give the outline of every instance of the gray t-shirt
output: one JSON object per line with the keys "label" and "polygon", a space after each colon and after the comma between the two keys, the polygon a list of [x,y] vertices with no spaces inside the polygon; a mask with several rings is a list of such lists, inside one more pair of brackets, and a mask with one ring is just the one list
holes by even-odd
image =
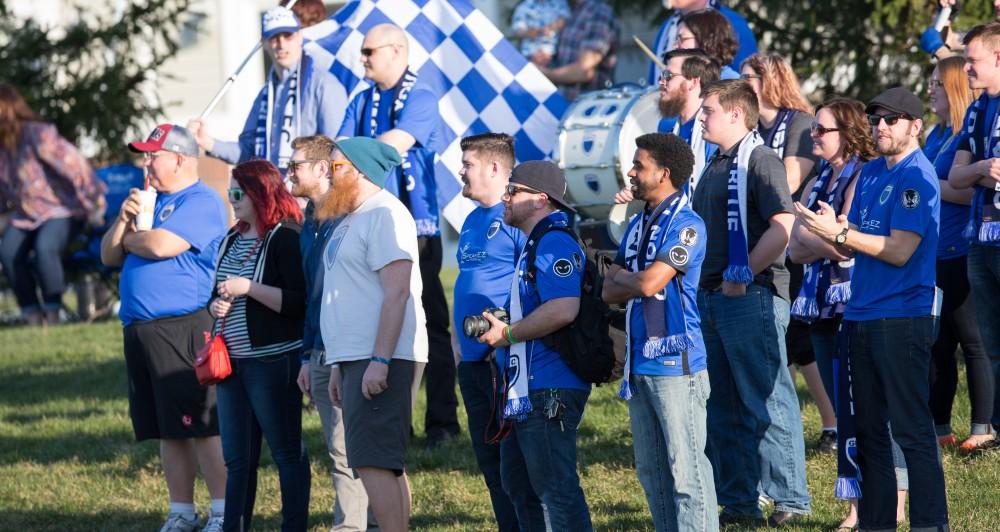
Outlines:
{"label": "gray t-shirt", "polygon": [[[700,289],[716,290],[722,283],[722,273],[728,265],[728,235],[727,226],[728,178],[733,160],[737,155],[738,144],[725,152],[718,152],[710,161],[698,184],[692,202],[693,210],[703,218],[707,231],[707,249],[701,272]],[[773,215],[783,212],[793,212],[784,166],[773,150],[765,146],[759,146],[751,154],[749,159],[747,181],[747,204],[748,250],[752,250],[770,226],[769,220]],[[789,278],[782,253],[771,266],[755,276],[754,283],[772,288],[778,296],[788,300]]]}
{"label": "gray t-shirt", "polygon": [[[787,128],[785,137],[783,157],[797,156],[817,162],[819,158],[812,153],[813,142],[812,141],[810,128],[814,118],[811,114],[804,112],[796,112],[792,118]],[[762,124],[758,123],[758,130],[762,138],[767,139],[773,129],[778,127],[779,123],[775,121],[771,128],[764,128]]]}

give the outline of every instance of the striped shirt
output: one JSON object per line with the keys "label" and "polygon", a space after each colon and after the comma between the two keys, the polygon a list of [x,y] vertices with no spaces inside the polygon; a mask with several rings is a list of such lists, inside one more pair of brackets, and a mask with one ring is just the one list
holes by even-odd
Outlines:
{"label": "striped shirt", "polygon": [[[301,350],[301,339],[255,347],[251,345],[246,319],[246,306],[247,296],[240,296],[233,301],[229,312],[225,318],[222,333],[231,358],[249,358],[266,356]],[[248,239],[238,235],[221,260],[216,275],[216,281],[220,282],[232,277],[243,277],[252,279],[261,248],[255,239]],[[217,320],[214,333],[219,334],[219,329],[223,324],[223,320]]]}

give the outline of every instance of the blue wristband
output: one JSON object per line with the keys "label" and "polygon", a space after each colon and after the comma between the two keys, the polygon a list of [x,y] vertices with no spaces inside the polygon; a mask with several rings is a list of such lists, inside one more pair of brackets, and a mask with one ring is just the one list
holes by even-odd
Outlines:
{"label": "blue wristband", "polygon": [[920,38],[920,48],[926,52],[932,55],[940,48],[945,45],[941,33],[932,26],[932,27],[927,28]]}
{"label": "blue wristband", "polygon": [[370,357],[370,361],[381,363],[386,365],[390,365],[390,360],[386,358],[378,356],[372,356]]}

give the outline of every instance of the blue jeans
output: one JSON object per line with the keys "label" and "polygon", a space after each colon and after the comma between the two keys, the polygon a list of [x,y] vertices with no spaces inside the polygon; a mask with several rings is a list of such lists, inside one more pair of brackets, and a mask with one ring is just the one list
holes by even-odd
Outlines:
{"label": "blue jeans", "polygon": [[301,362],[297,353],[232,360],[232,374],[216,386],[222,446],[227,472],[224,530],[249,530],[255,501],[258,468],[263,434],[266,439],[279,475],[282,505],[282,531],[304,531],[307,527],[311,472],[301,432],[302,395],[296,383]]}
{"label": "blue jeans", "polygon": [[[19,307],[24,314],[36,313],[40,307],[36,288],[41,287],[42,301],[41,308],[47,311],[58,311],[62,306],[62,296],[65,288],[64,271],[62,263],[62,255],[71,240],[79,230],[81,221],[71,218],[58,218],[47,220],[34,230],[29,231],[9,225],[0,240],[0,262],[15,295]],[[34,266],[29,263],[29,252],[35,250]]]}
{"label": "blue jeans", "polygon": [[[501,465],[504,487],[515,507],[520,523],[528,525],[530,530],[546,530],[545,523],[539,529],[538,516],[531,514],[530,508],[515,482],[526,477],[543,506],[549,530],[560,531],[589,532],[593,530],[589,511],[577,472],[576,450],[577,432],[590,390],[562,389],[533,390],[529,396],[532,409],[525,420],[515,422],[513,431],[504,442],[501,451]],[[561,402],[564,408],[561,418],[548,419],[545,413],[546,403],[553,400]]]}
{"label": "blue jeans", "polygon": [[902,450],[908,470],[910,490],[910,530],[940,530],[948,524],[948,517],[943,470],[940,461],[933,419],[929,406],[929,367],[935,332],[935,318],[927,317],[881,319],[857,322],[850,337],[852,388],[854,398],[862,497],[859,501],[859,526],[865,530],[896,529],[895,513],[897,480],[895,476],[889,428],[891,424],[892,437]]}
{"label": "blue jeans", "polygon": [[745,296],[730,298],[717,291],[698,290],[698,301],[707,353],[711,395],[707,402],[708,422],[707,452],[714,468],[718,501],[728,515],[759,516],[758,497],[761,491],[775,501],[775,510],[804,514],[810,512],[810,498],[806,481],[803,430],[798,399],[787,368],[784,338],[789,318],[789,303],[764,287],[751,283]]}
{"label": "blue jeans", "polygon": [[829,399],[835,410],[837,406],[834,396],[834,388],[833,367],[832,362],[836,352],[836,333],[816,332],[810,332],[811,345],[812,344],[818,370],[826,392]]}
{"label": "blue jeans", "polygon": [[[521,530],[514,507],[509,496],[504,492],[501,476],[501,451],[499,445],[487,443],[487,432],[492,416],[497,418],[502,411],[498,401],[498,396],[494,389],[494,378],[499,378],[498,372],[492,367],[493,363],[489,361],[461,362],[457,369],[459,385],[467,414],[469,431],[478,466],[482,473],[490,495],[493,510],[497,523],[497,529],[501,532],[511,532]],[[540,503],[535,497],[533,503],[541,512]],[[497,380],[496,385],[502,385],[502,381]]]}
{"label": "blue jeans", "polygon": [[712,532],[719,530],[716,496],[711,464],[705,452],[706,440],[706,404],[711,390],[707,370],[687,376],[658,376],[632,375],[631,382],[634,388],[634,395],[628,402],[637,474],[644,491],[657,532],[696,531]]}
{"label": "blue jeans", "polygon": [[995,382],[993,410],[991,423],[995,429],[1000,430],[1000,383],[1000,356],[1000,322],[997,318],[1000,300],[1000,247],[971,244],[968,256],[968,278],[974,300],[978,324],[983,346],[991,362]]}

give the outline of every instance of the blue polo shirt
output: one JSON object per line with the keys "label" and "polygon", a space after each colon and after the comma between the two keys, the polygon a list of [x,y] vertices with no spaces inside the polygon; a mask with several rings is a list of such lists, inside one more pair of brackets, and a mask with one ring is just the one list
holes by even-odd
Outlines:
{"label": "blue polo shirt", "polygon": [[[545,302],[556,298],[581,296],[582,271],[585,259],[584,252],[572,236],[560,231],[554,231],[545,235],[537,244],[536,259],[536,278],[534,283],[527,280],[527,252],[520,258],[516,270],[519,277],[519,293],[522,309],[522,316],[527,316]],[[529,377],[529,390],[556,388],[565,388],[589,390],[591,386],[577,377],[562,360],[557,352],[544,345],[541,339],[526,341]],[[566,225],[568,221],[567,215],[560,210],[551,214],[537,224],[528,240],[535,239],[545,228],[554,223]],[[498,349],[497,354],[500,367],[506,367],[507,349]],[[510,309],[510,298],[505,306]]]}
{"label": "blue polo shirt", "polygon": [[[400,86],[381,91],[375,84],[355,96],[347,107],[338,137],[351,137],[355,136],[376,137],[392,129],[399,129],[411,135],[417,141],[407,153],[403,164],[392,169],[386,179],[385,189],[399,198],[410,211],[416,223],[418,236],[440,236],[439,222],[438,191],[434,170],[434,153],[441,148],[442,138],[438,108],[438,95],[418,78],[408,94],[402,109],[396,110],[396,102]],[[375,90],[379,92],[379,106],[375,121],[377,129],[373,135],[371,120]]]}
{"label": "blue polo shirt", "polygon": [[202,182],[198,182],[172,194],[158,193],[155,206],[152,229],[165,229],[185,240],[192,247],[177,256],[160,260],[147,259],[134,254],[127,254],[120,274],[120,291],[121,303],[119,316],[124,326],[128,326],[134,321],[143,321],[185,315],[206,307],[213,288],[216,258],[220,244],[227,231],[228,214],[218,194]]}
{"label": "blue polo shirt", "polygon": [[521,231],[504,223],[503,218],[504,204],[499,203],[491,207],[477,207],[466,218],[459,237],[456,255],[459,272],[454,288],[453,319],[461,351],[462,362],[475,362],[484,360],[491,350],[490,346],[465,336],[462,326],[464,318],[471,315],[478,315],[488,308],[504,307],[510,293],[515,264],[524,245],[525,237]]}
{"label": "blue polo shirt", "polygon": [[[950,259],[967,255],[969,246],[968,240],[963,234],[970,218],[970,206],[950,202],[942,199],[937,257],[941,259]],[[932,130],[928,136],[923,151],[928,159],[932,162],[939,181],[946,182],[958,148],[958,137],[952,134],[952,129],[938,124]]]}
{"label": "blue polo shirt", "polygon": [[905,265],[898,267],[863,253],[855,253],[855,265],[852,277],[852,295],[844,314],[844,319],[859,321],[885,318],[931,316],[935,291],[935,266],[940,214],[940,196],[938,180],[933,166],[921,150],[915,150],[891,169],[887,168],[885,158],[879,158],[866,164],[861,172],[848,219],[861,233],[888,236],[893,229],[914,232],[922,237],[920,243]]}
{"label": "blue polo shirt", "polygon": [[[656,260],[674,268],[681,279],[682,291],[681,301],[666,301],[672,305],[681,305],[688,333],[696,344],[687,351],[690,374],[707,369],[706,350],[701,330],[697,298],[701,267],[704,258],[707,238],[704,222],[689,206],[685,206],[675,216],[667,235],[655,252]],[[648,338],[642,313],[633,311],[630,324],[631,336],[630,340],[631,348],[630,367],[631,374],[654,376],[677,376],[684,375],[681,353],[670,353],[651,359],[643,356],[643,346]],[[622,241],[615,263],[624,266],[627,241]],[[639,223],[641,216],[634,216],[626,233],[630,234],[635,224]]]}

